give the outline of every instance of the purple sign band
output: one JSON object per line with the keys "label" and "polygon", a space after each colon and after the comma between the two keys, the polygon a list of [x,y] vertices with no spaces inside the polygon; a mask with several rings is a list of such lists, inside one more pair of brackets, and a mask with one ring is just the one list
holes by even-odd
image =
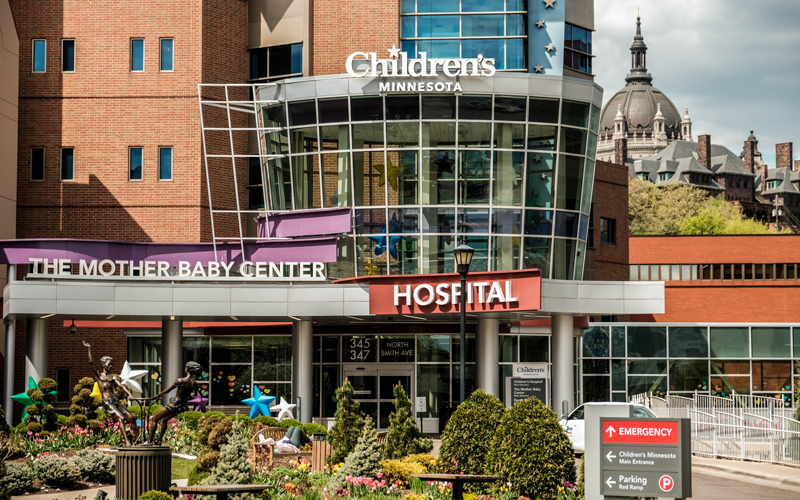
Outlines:
{"label": "purple sign band", "polygon": [[[46,258],[51,262],[55,259],[69,259],[73,263],[78,263],[80,259],[89,260],[123,260],[136,262],[145,260],[170,262],[170,266],[178,266],[179,261],[199,262],[218,261],[228,263],[242,264],[241,247],[238,242],[217,243],[217,255],[215,259],[213,243],[144,243],[113,241],[68,239],[21,239],[19,240],[0,240],[0,264],[30,264],[29,258]],[[337,237],[315,238],[291,240],[277,240],[243,244],[248,262],[336,262]]]}
{"label": "purple sign band", "polygon": [[258,226],[258,237],[266,237],[266,226],[269,226],[270,238],[290,238],[314,235],[326,235],[347,233],[351,232],[351,210],[348,206],[342,208],[306,210],[295,212],[288,212],[270,215],[267,225],[265,224],[266,216],[257,216]]}

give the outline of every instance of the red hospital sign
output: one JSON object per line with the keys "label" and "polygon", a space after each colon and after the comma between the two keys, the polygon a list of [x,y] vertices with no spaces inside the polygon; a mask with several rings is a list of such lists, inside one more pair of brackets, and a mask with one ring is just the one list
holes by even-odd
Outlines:
{"label": "red hospital sign", "polygon": [[625,443],[648,444],[679,444],[679,423],[676,421],[643,421],[627,420],[623,421],[605,420],[603,423],[603,443]]}

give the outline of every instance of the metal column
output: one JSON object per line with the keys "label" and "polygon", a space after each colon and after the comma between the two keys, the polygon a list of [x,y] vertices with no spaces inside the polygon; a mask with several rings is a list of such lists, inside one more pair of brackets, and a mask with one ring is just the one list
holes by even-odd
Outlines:
{"label": "metal column", "polygon": [[[5,346],[5,362],[4,366],[5,384],[3,398],[3,406],[7,423],[13,425],[12,396],[14,392],[14,370],[15,348],[15,320],[8,320],[6,325]],[[15,280],[15,265],[9,264],[7,267],[7,284]]]}
{"label": "metal column", "polygon": [[568,413],[573,407],[574,382],[573,341],[573,319],[570,315],[556,314],[552,316],[552,408],[557,414]]}
{"label": "metal column", "polygon": [[[27,320],[27,359],[31,362],[26,364],[24,384],[27,389],[28,380],[32,375],[38,384],[37,376],[41,378],[47,377],[47,353],[48,349],[47,326],[47,319],[31,318]],[[35,372],[31,371],[31,367]]]}
{"label": "metal column", "polygon": [[[173,319],[162,319],[162,379],[160,391],[167,388],[177,379],[183,376],[183,364],[182,347],[183,325],[182,318],[176,317]],[[162,396],[162,404],[166,405],[175,393],[169,393]],[[204,367],[205,370],[210,370],[210,367]]]}
{"label": "metal column", "polygon": [[292,344],[293,348],[292,369],[292,394],[298,406],[294,417],[304,423],[312,422],[313,414],[313,325],[311,320],[303,319],[292,323]]}
{"label": "metal column", "polygon": [[500,397],[499,364],[499,319],[480,316],[477,324],[476,347],[476,370],[477,388],[481,388],[489,394]]}

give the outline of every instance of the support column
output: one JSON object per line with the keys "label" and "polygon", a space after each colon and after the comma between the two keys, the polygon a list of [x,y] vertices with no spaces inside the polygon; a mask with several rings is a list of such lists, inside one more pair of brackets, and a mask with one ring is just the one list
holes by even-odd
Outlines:
{"label": "support column", "polygon": [[26,363],[24,384],[26,388],[30,376],[33,377],[38,384],[38,378],[47,377],[47,353],[48,349],[47,328],[47,319],[31,318],[27,320],[27,359],[30,363]]}
{"label": "support column", "polygon": [[292,331],[292,346],[293,350],[292,365],[292,395],[298,407],[294,417],[304,423],[312,422],[313,414],[313,324],[311,320],[303,319],[293,322]]}
{"label": "support column", "polygon": [[[173,317],[176,319],[166,319],[162,320],[162,356],[161,363],[162,379],[160,391],[168,387],[177,379],[183,376],[182,339],[183,335],[183,325],[182,318],[178,317]],[[175,395],[174,393],[169,393],[162,396],[162,404],[166,405],[171,397]],[[210,367],[203,367],[205,370],[210,371]]]}
{"label": "support column", "polygon": [[[3,393],[3,406],[7,423],[13,425],[13,420],[12,401],[11,397],[14,392],[14,370],[15,348],[15,320],[6,319],[4,323],[6,331],[5,340],[5,353],[4,376],[5,385]],[[15,265],[9,264],[7,267],[7,284],[15,280]]]}
{"label": "support column", "polygon": [[574,388],[573,339],[573,319],[570,315],[556,314],[552,318],[552,408],[557,414],[568,413],[572,408]]}
{"label": "support column", "polygon": [[499,368],[499,319],[495,318],[485,318],[480,315],[477,323],[476,346],[476,372],[477,388],[481,388],[489,394],[499,397],[500,393]]}

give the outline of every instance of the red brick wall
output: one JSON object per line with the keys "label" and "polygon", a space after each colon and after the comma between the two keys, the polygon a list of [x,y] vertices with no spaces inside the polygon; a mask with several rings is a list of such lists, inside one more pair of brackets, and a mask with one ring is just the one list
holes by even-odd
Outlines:
{"label": "red brick wall", "polygon": [[736,235],[732,236],[638,236],[630,238],[630,264],[687,264],[788,263],[797,261],[797,249],[800,244],[800,236],[794,235]]}
{"label": "red brick wall", "polygon": [[313,40],[311,60],[311,75],[341,74],[346,72],[345,63],[348,55],[354,52],[377,52],[379,57],[388,58],[387,50],[394,44],[400,47],[399,18],[399,2],[375,2],[367,0],[315,0],[313,4]]}
{"label": "red brick wall", "polygon": [[[627,167],[598,160],[596,164],[593,199],[593,215],[596,280],[622,281],[629,279],[628,254],[629,229],[628,224],[628,183],[629,175]],[[616,220],[616,244],[601,242],[600,223],[600,217]]]}
{"label": "red brick wall", "polygon": [[787,168],[791,170],[793,167],[793,143],[789,142],[787,143],[776,144],[776,168]]}

